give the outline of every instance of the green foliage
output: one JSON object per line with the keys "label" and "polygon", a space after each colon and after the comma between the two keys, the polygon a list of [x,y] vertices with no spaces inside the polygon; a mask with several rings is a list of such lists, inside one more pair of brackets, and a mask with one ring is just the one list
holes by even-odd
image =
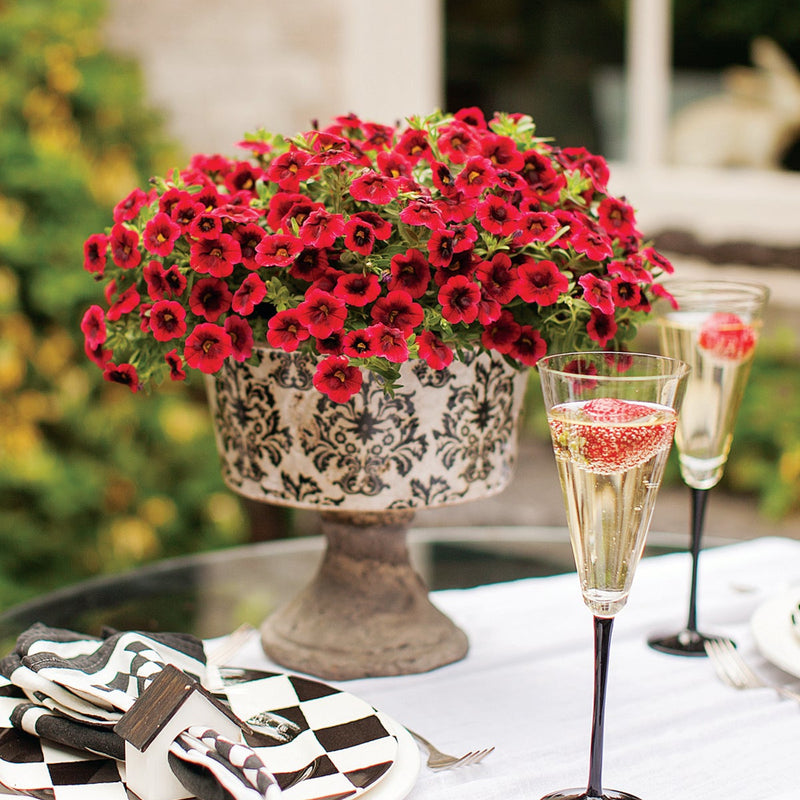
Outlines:
{"label": "green foliage", "polygon": [[109,209],[134,186],[180,162],[175,149],[165,138],[158,117],[143,104],[141,79],[135,64],[103,50],[100,29],[106,3],[100,0],[21,0],[0,5],[0,400],[0,604],[102,571],[123,569],[149,559],[227,544],[244,539],[245,527],[237,501],[223,487],[204,396],[197,385],[151,397],[132,397],[125,388],[107,385],[85,357],[79,323],[84,306],[97,295],[83,267],[83,239],[109,222]]}

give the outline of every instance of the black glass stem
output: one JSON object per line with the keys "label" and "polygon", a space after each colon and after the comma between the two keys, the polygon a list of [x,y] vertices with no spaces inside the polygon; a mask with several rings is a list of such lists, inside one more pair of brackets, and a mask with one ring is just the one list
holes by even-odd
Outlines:
{"label": "black glass stem", "polygon": [[610,643],[613,626],[613,618],[594,616],[594,648],[595,652],[594,671],[594,693],[590,751],[590,765],[587,798],[599,798],[603,797],[602,786],[602,776],[605,708],[608,668],[610,653]]}
{"label": "black glass stem", "polygon": [[594,690],[590,753],[589,779],[586,790],[578,789],[563,790],[549,794],[541,800],[639,800],[639,798],[628,793],[614,790],[603,791],[602,782],[605,705],[607,690],[607,682],[611,635],[613,627],[613,618],[594,616]]}
{"label": "black glass stem", "polygon": [[652,648],[668,654],[701,657],[706,657],[705,644],[707,640],[720,638],[697,632],[697,594],[699,559],[702,548],[702,537],[704,526],[706,503],[710,489],[691,488],[692,505],[690,550],[692,562],[691,582],[688,617],[686,627],[678,633],[664,636],[655,636],[648,639],[648,643]]}

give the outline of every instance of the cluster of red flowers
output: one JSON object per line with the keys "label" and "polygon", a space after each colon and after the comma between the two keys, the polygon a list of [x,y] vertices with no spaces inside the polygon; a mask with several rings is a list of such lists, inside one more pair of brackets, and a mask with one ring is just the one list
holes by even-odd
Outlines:
{"label": "cluster of red flowers", "polygon": [[655,281],[671,267],[641,239],[630,204],[608,194],[606,161],[580,148],[560,148],[538,137],[530,117],[499,114],[487,122],[478,109],[411,119],[403,129],[363,121],[351,115],[291,140],[263,131],[240,143],[252,156],[243,161],[218,156],[195,156],[187,168],[168,179],[154,179],[149,192],[137,188],[115,207],[111,229],[88,237],[84,247],[86,269],[105,282],[106,307],[91,305],[82,321],[87,353],[109,380],[127,384],[133,390],[164,377],[185,379],[187,367],[211,374],[219,370],[226,359],[247,360],[259,344],[291,352],[299,348],[320,355],[314,385],[334,401],[344,401],[360,390],[363,366],[379,374],[390,388],[402,362],[416,357],[441,370],[464,350],[492,349],[521,365],[534,365],[548,349],[623,348],[656,295],[665,293]]}

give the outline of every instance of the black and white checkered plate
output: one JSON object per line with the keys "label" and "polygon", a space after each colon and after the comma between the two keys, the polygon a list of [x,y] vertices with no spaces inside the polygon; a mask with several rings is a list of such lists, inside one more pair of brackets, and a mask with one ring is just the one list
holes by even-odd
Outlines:
{"label": "black and white checkered plate", "polygon": [[[240,669],[226,669],[224,693],[236,715],[245,720],[261,711],[268,711],[288,719],[300,727],[301,733],[289,743],[255,748],[276,777],[287,800],[334,800],[357,797],[367,791],[392,782],[398,789],[397,798],[404,796],[411,787],[418,768],[416,749],[405,765],[403,779],[397,781],[399,727],[362,700],[348,693],[315,680],[299,676]],[[126,789],[123,763],[55,745],[12,728],[8,717],[20,700],[16,688],[5,682],[0,682],[0,784],[8,790],[47,800],[130,800],[134,796]],[[376,792],[375,796],[386,797],[386,792]],[[396,777],[391,781],[385,780],[391,773]]]}

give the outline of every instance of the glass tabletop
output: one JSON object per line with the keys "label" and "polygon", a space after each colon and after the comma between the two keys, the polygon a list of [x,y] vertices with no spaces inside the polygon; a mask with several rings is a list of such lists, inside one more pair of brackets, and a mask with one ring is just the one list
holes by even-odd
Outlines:
{"label": "glass tabletop", "polygon": [[[0,646],[9,652],[18,634],[37,621],[99,636],[106,627],[122,630],[187,631],[204,638],[224,635],[245,622],[257,626],[277,607],[291,598],[311,579],[321,559],[325,544],[323,537],[305,536],[259,543],[161,561],[126,573],[102,576],[67,587],[13,607],[0,614]],[[566,528],[490,527],[411,529],[408,539],[412,563],[431,590],[458,588],[575,571]],[[652,555],[686,549],[686,536],[652,535],[645,554]]]}

